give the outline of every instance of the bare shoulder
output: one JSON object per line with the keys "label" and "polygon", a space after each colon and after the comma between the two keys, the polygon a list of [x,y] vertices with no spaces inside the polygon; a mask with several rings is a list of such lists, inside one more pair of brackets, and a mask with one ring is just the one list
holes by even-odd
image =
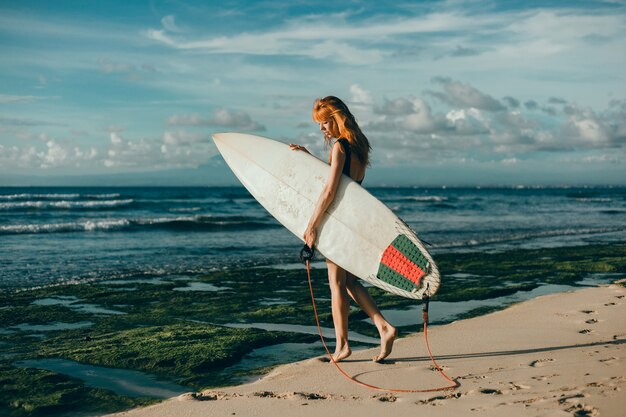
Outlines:
{"label": "bare shoulder", "polygon": [[341,143],[338,141],[336,141],[333,145],[331,151],[334,157],[334,155],[338,155],[340,154],[345,156],[345,152],[343,147]]}
{"label": "bare shoulder", "polygon": [[330,165],[333,165],[333,163],[341,164],[342,166],[345,161],[346,157],[345,151],[339,142],[338,141],[333,144],[331,151],[330,158]]}

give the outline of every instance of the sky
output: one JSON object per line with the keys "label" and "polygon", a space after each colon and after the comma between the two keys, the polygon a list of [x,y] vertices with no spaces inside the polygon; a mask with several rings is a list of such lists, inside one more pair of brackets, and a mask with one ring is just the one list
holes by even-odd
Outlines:
{"label": "sky", "polygon": [[236,183],[212,142],[210,134],[225,131],[245,132],[304,145],[321,158],[328,158],[321,133],[310,118],[314,98],[335,95],[346,101],[372,144],[372,162],[365,185],[626,185],[626,0],[571,1],[365,1],[327,2],[288,0],[260,1],[53,1],[3,0],[0,4],[0,185],[78,184],[219,185]]}

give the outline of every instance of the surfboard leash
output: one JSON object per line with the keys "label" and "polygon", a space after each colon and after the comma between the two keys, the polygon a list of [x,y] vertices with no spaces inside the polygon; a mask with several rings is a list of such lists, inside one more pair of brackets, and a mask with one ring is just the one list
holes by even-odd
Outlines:
{"label": "surfboard leash", "polygon": [[325,341],[321,327],[316,305],[312,283],[310,268],[310,262],[314,255],[314,250],[305,245],[300,254],[301,259],[305,262],[307,271],[310,293],[315,317],[319,335],[323,345],[331,361],[342,375],[352,382],[366,388],[379,391],[401,393],[422,393],[435,392],[447,390],[452,390],[461,385],[458,382],[449,377],[437,363],[432,354],[429,344],[427,331],[428,325],[428,306],[429,298],[427,294],[424,299],[423,310],[423,317],[425,342],[431,361],[435,367],[444,378],[453,384],[447,386],[428,389],[396,389],[379,387],[359,381],[346,373],[335,360],[330,351]]}

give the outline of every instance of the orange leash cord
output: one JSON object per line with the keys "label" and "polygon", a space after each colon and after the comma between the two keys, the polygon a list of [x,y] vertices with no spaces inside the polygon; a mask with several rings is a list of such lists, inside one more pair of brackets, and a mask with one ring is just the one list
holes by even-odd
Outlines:
{"label": "orange leash cord", "polygon": [[312,284],[309,260],[307,258],[306,263],[310,292],[318,330],[322,342],[325,349],[328,354],[330,361],[334,364],[341,374],[354,383],[367,388],[380,391],[400,393],[421,393],[434,392],[454,389],[461,385],[446,375],[436,362],[431,352],[429,345],[427,331],[428,314],[424,310],[424,332],[426,344],[430,358],[435,367],[445,379],[452,383],[452,385],[436,388],[419,390],[411,389],[392,389],[379,387],[359,381],[348,375],[339,365],[334,359],[327,346],[324,339],[317,311]]}

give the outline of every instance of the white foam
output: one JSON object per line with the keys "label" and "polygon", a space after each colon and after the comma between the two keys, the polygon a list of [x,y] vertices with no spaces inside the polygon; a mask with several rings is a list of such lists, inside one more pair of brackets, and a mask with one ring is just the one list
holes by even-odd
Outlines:
{"label": "white foam", "polygon": [[126,219],[121,219],[119,220],[106,220],[75,222],[59,223],[41,224],[28,224],[6,225],[0,225],[0,234],[10,234],[47,233],[73,231],[84,231],[107,230],[117,228],[121,228],[129,225],[130,221]]}
{"label": "white foam", "polygon": [[117,207],[131,204],[135,200],[131,199],[124,199],[122,200],[110,200],[88,201],[70,201],[66,200],[54,201],[24,201],[0,203],[0,210],[8,210],[30,208],[44,209],[49,208],[60,208],[64,209],[81,208],[93,209]]}

